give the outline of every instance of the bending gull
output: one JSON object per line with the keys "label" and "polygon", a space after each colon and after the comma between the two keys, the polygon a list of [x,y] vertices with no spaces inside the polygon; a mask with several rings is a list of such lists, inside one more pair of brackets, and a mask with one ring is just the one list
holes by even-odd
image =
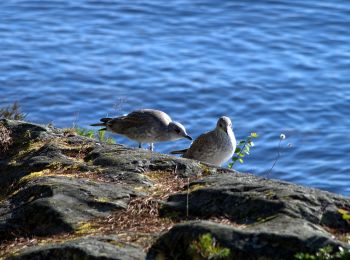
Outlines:
{"label": "bending gull", "polygon": [[91,126],[102,126],[105,127],[99,130],[105,130],[125,136],[130,139],[138,142],[141,149],[143,143],[150,143],[150,150],[153,151],[154,147],[153,143],[167,141],[174,141],[183,138],[192,139],[187,133],[184,126],[177,122],[172,121],[169,115],[162,111],[151,109],[143,109],[141,110],[134,111],[125,116],[113,118],[100,118],[101,123],[92,124]]}

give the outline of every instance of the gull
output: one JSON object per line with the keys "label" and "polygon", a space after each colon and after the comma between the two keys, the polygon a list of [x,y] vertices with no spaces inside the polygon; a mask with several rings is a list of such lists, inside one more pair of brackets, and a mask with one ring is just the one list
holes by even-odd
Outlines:
{"label": "gull", "polygon": [[209,132],[203,134],[198,137],[191,145],[188,149],[180,150],[171,152],[171,154],[182,154],[184,158],[194,159],[203,162],[219,166],[228,161],[233,155],[235,151],[236,147],[236,141],[235,136],[232,129],[232,124],[230,118],[226,116],[221,116],[217,122],[216,128]]}
{"label": "gull", "polygon": [[153,143],[167,141],[174,141],[183,138],[192,139],[187,133],[184,126],[177,122],[172,121],[169,115],[162,111],[153,109],[143,109],[134,111],[124,116],[113,118],[100,118],[101,123],[92,124],[91,126],[102,126],[105,128],[99,129],[110,131],[124,136],[139,143],[139,148],[141,148],[143,143],[150,143],[150,150],[153,151],[154,147]]}

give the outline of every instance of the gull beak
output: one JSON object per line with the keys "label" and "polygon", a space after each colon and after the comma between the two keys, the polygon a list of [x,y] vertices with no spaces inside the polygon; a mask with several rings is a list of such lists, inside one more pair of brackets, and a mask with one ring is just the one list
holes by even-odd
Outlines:
{"label": "gull beak", "polygon": [[188,135],[186,135],[185,138],[189,139],[190,140],[194,140]]}

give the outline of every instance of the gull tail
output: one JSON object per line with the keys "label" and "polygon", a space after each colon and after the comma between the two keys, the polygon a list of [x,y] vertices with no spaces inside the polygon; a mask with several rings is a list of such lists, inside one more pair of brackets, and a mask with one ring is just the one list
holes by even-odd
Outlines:
{"label": "gull tail", "polygon": [[101,118],[100,120],[102,123],[91,124],[90,126],[106,126],[107,124],[112,118]]}
{"label": "gull tail", "polygon": [[181,150],[171,151],[170,154],[182,154],[183,156],[184,152],[185,154],[188,149],[185,149]]}
{"label": "gull tail", "polygon": [[94,124],[89,125],[91,126],[106,126],[106,124],[104,123],[98,123]]}

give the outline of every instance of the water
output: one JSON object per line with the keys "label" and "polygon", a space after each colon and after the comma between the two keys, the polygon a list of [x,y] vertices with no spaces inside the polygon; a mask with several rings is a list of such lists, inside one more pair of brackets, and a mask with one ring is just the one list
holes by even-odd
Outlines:
{"label": "water", "polygon": [[[83,1],[27,1],[9,0],[0,2],[0,106],[7,106],[17,99],[31,121],[42,123],[52,122],[58,127],[68,127],[76,123],[83,128],[98,121],[99,117],[120,115],[139,108],[154,108],[164,110],[187,127],[189,133],[194,137],[213,128],[219,115],[231,116],[237,139],[242,139],[254,131],[260,135],[251,154],[242,165],[235,165],[236,170],[251,172],[259,176],[265,176],[277,156],[279,134],[284,133],[287,138],[281,144],[281,156],[268,178],[281,179],[327,190],[350,196],[350,32],[350,2],[337,0],[319,1],[298,1],[294,0],[274,1],[235,1],[187,0],[113,1],[109,0]],[[162,152],[183,148],[190,144],[184,140],[156,145],[156,150]],[[117,141],[129,145],[135,144],[117,136]]]}

